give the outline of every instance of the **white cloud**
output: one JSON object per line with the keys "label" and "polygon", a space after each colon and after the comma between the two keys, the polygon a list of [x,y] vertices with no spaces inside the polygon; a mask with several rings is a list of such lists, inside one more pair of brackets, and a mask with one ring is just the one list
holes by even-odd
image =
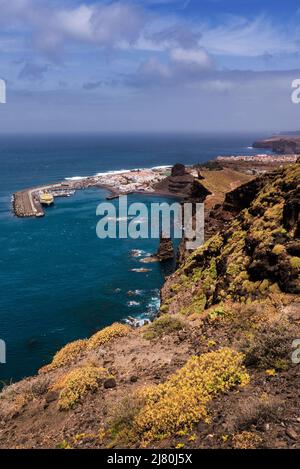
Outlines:
{"label": "white cloud", "polygon": [[200,48],[195,49],[174,48],[176,49],[171,50],[170,55],[171,60],[175,62],[181,63],[187,65],[195,65],[199,67],[204,69],[212,67],[212,61],[208,54],[205,50]]}
{"label": "white cloud", "polygon": [[159,77],[164,79],[168,79],[172,76],[172,72],[169,66],[159,62],[156,58],[152,58],[142,65],[139,71],[141,73],[145,76],[148,76],[149,78],[154,77]]}
{"label": "white cloud", "polygon": [[90,41],[94,39],[95,30],[94,32],[91,21],[94,13],[94,9],[85,5],[82,5],[77,8],[70,10],[64,10],[58,11],[56,15],[57,23],[57,29],[62,33],[66,35],[74,38],[80,40]]}
{"label": "white cloud", "polygon": [[250,57],[254,57],[265,54],[292,53],[298,50],[296,39],[299,35],[297,30],[288,31],[288,27],[282,30],[277,26],[273,25],[267,17],[260,16],[251,21],[240,17],[231,17],[221,25],[213,26],[203,24],[201,27],[202,35],[201,43],[211,54],[228,55],[232,55]]}
{"label": "white cloud", "polygon": [[86,41],[94,42],[100,45],[108,45],[110,46],[117,45],[119,41],[128,41],[129,43],[137,39],[143,27],[143,20],[141,12],[135,7],[125,3],[118,2],[113,4],[101,6],[94,5],[90,6],[82,5],[75,9],[59,11],[56,16],[58,22],[57,29],[63,34],[75,39]]}
{"label": "white cloud", "polygon": [[31,0],[0,0],[0,9],[2,16],[0,20],[6,28],[13,26],[14,30],[23,30],[25,37],[28,32],[33,35],[33,44],[42,51],[49,53],[60,52],[66,41],[70,40],[95,44],[106,47],[117,47],[123,42],[130,44],[138,40],[144,25],[143,11],[135,5],[123,2],[117,2],[100,5],[96,3],[91,5],[82,4],[76,7],[63,8],[56,6],[47,6],[45,2],[37,3]]}
{"label": "white cloud", "polygon": [[300,28],[294,28],[275,26],[266,16],[260,16],[251,20],[241,17],[229,16],[219,25],[185,19],[178,14],[170,14],[146,13],[145,7],[155,4],[169,3],[183,6],[186,2],[182,0],[169,0],[117,1],[91,4],[79,3],[72,7],[69,1],[66,7],[61,7],[61,3],[42,0],[0,0],[0,23],[6,28],[16,32],[23,32],[25,41],[31,35],[35,47],[49,55],[59,53],[68,41],[74,41],[95,44],[103,47],[128,48],[154,52],[175,50],[170,54],[179,62],[203,64],[205,61],[204,52],[200,52],[202,47],[210,55],[227,55],[253,57],[269,54],[277,54],[298,52],[299,46]]}

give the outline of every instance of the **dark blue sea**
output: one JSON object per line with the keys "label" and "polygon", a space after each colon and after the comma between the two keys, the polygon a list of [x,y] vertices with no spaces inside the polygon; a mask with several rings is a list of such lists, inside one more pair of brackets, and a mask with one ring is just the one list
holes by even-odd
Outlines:
{"label": "dark blue sea", "polygon": [[[132,249],[143,250],[145,255],[155,252],[158,246],[158,240],[100,240],[96,235],[96,226],[99,219],[96,215],[96,207],[107,195],[106,191],[94,189],[78,192],[72,198],[56,199],[54,206],[47,209],[45,218],[39,219],[18,219],[11,213],[11,195],[20,189],[71,177],[92,175],[103,171],[171,165],[179,161],[188,164],[206,161],[219,155],[244,154],[256,153],[250,148],[257,135],[231,136],[148,135],[64,136],[0,136],[0,284],[1,288],[0,305],[0,339],[5,340],[7,347],[7,364],[0,364],[0,380],[8,382],[33,374],[43,365],[49,362],[54,353],[68,342],[89,336],[99,329],[129,316],[138,317],[152,317],[159,305],[159,291],[168,269],[157,264],[146,265],[153,270],[147,273],[137,273],[130,269],[146,267],[129,254]],[[129,200],[150,203],[154,197],[134,195]],[[127,291],[136,291],[135,296],[129,296]],[[155,201],[165,201],[161,198],[155,197]]]}

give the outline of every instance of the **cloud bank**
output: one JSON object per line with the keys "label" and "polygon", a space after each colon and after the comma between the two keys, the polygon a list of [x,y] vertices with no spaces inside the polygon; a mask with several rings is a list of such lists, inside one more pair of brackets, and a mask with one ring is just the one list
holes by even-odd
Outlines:
{"label": "cloud bank", "polygon": [[[71,122],[75,122],[83,107],[89,108],[92,117],[81,125],[89,127],[126,129],[135,125],[140,129],[166,129],[184,127],[204,129],[219,127],[242,129],[256,127],[262,116],[267,116],[264,126],[277,128],[292,127],[296,110],[290,106],[290,80],[300,77],[299,62],[300,34],[297,12],[282,22],[287,6],[276,16],[267,0],[255,3],[251,13],[242,13],[233,0],[226,2],[218,1],[153,0],[97,1],[68,0],[64,3],[53,0],[0,0],[0,33],[1,73],[11,84],[11,95],[18,119],[23,118],[22,128],[28,124],[37,129],[42,125],[38,108],[50,110],[49,101],[56,95],[56,106],[52,111],[54,116],[68,115]],[[282,113],[266,113],[264,106],[274,106],[275,101],[286,109],[285,121]],[[37,110],[27,119],[28,102]],[[66,127],[53,117],[50,121],[59,127]],[[8,129],[11,124],[8,118],[1,127]],[[227,114],[227,120],[219,121],[222,114]],[[232,11],[228,13],[228,5],[232,5]],[[8,105],[4,112],[10,113]],[[158,117],[153,116],[154,108]]]}

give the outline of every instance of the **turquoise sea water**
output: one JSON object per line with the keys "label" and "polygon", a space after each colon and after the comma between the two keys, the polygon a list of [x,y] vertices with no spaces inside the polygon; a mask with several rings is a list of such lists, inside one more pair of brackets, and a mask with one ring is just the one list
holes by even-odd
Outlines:
{"label": "turquoise sea water", "polygon": [[[25,136],[0,138],[0,244],[1,248],[0,267],[0,338],[7,342],[7,363],[0,366],[0,380],[16,380],[36,372],[39,367],[48,362],[56,351],[69,341],[89,336],[100,328],[130,316],[150,316],[154,314],[159,304],[159,290],[170,267],[157,264],[144,265],[130,255],[131,249],[139,249],[147,253],[155,253],[159,240],[99,240],[96,235],[97,216],[96,207],[107,195],[106,191],[93,189],[79,192],[69,199],[56,199],[55,205],[47,210],[44,219],[16,219],[11,212],[11,193],[23,188],[76,176],[86,176],[109,170],[134,168],[173,164],[179,161],[188,164],[211,159],[219,154],[253,154],[250,145],[257,136],[243,136],[117,136]],[[132,195],[129,200],[149,203],[154,200],[163,202],[166,198]],[[149,267],[151,272],[138,274],[130,269]],[[127,295],[130,290],[138,290],[135,296]]]}

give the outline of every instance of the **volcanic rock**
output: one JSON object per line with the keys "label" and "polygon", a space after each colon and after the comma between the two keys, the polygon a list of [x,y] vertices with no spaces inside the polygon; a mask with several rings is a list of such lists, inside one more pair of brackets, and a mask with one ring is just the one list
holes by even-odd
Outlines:
{"label": "volcanic rock", "polygon": [[170,238],[166,237],[162,234],[160,239],[160,243],[158,251],[156,255],[157,258],[160,262],[173,259],[174,257],[174,249],[172,240]]}

